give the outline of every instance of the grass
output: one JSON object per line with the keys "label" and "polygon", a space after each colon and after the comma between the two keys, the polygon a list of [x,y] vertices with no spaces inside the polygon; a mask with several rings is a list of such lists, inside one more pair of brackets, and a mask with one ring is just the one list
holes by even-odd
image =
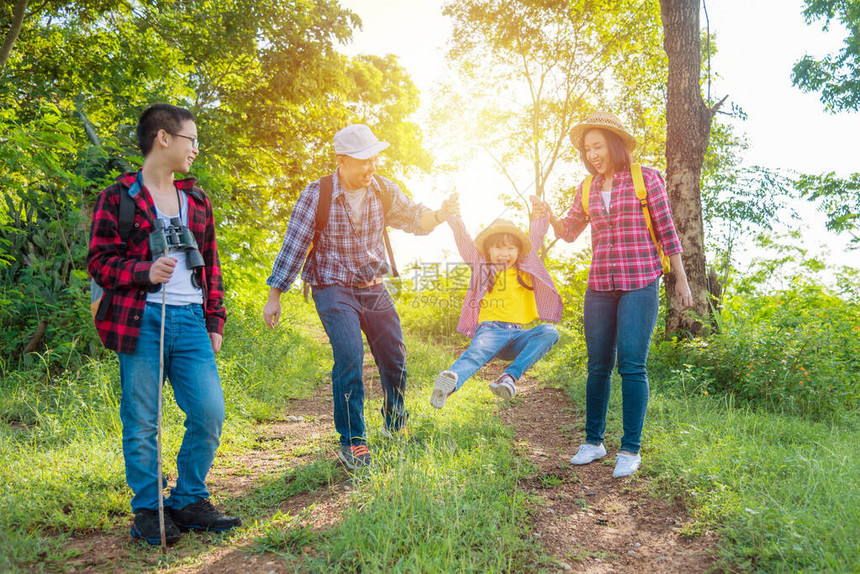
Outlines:
{"label": "grass", "polygon": [[[90,360],[76,368],[55,373],[49,368],[7,372],[0,380],[0,548],[0,572],[27,565],[61,563],[68,557],[61,549],[66,536],[97,530],[110,532],[126,525],[130,516],[130,491],[126,485],[121,450],[121,425],[118,412],[120,396],[116,354],[106,354],[103,360]],[[218,456],[221,460],[253,447],[255,436],[254,423],[279,414],[291,398],[307,397],[329,370],[328,355],[321,343],[293,325],[272,333],[265,329],[260,318],[233,314],[225,332],[225,347],[217,357],[227,406],[227,417]],[[175,475],[175,459],[183,432],[183,415],[174,402],[169,385],[165,387],[164,442],[165,473]],[[309,312],[296,301],[287,311],[305,321]]]}
{"label": "grass", "polygon": [[[652,381],[652,390],[643,438],[643,474],[650,475],[661,493],[684,496],[694,516],[684,530],[692,536],[708,528],[717,531],[721,538],[719,567],[731,571],[797,572],[802,571],[856,572],[860,559],[860,443],[856,439],[860,425],[860,418],[826,423],[735,405],[730,397],[713,396],[693,384],[680,386],[677,381]],[[563,349],[540,366],[544,379],[563,387],[575,403],[584,404],[584,376],[580,369],[570,369],[571,361],[561,360],[573,350]],[[613,383],[607,430],[606,446],[617,449],[621,433],[620,380]]]}
{"label": "grass", "polygon": [[[411,339],[407,341],[410,375],[410,435],[386,440],[381,435],[380,401],[368,401],[366,408],[369,439],[376,461],[370,469],[351,479],[333,457],[337,442],[333,432],[298,449],[291,469],[255,478],[254,487],[235,498],[214,496],[221,509],[242,516],[246,524],[230,534],[193,534],[185,537],[165,559],[150,549],[122,537],[123,566],[133,570],[198,566],[224,542],[245,543],[250,553],[270,552],[290,560],[298,570],[314,572],[347,572],[434,571],[491,572],[516,571],[533,562],[537,550],[527,537],[528,500],[516,485],[529,469],[516,457],[509,432],[496,415],[497,404],[479,384],[468,385],[439,412],[428,405],[433,376],[455,358],[437,346]],[[130,516],[122,459],[118,407],[118,370],[114,356],[61,373],[19,372],[3,380],[0,399],[0,571],[63,571],[80,550],[68,550],[67,537],[97,530],[125,535]],[[262,330],[253,317],[231,316],[224,352],[217,357],[229,412],[216,464],[228,464],[262,445],[256,440],[263,424],[281,417],[290,399],[309,396],[315,387],[327,380],[330,352],[296,324],[311,321],[307,314],[274,333]],[[336,487],[352,480],[341,519],[323,531],[309,527],[313,505],[293,514],[279,510],[284,501],[301,493]],[[165,405],[165,470],[171,474],[182,433],[182,417],[167,386]]]}

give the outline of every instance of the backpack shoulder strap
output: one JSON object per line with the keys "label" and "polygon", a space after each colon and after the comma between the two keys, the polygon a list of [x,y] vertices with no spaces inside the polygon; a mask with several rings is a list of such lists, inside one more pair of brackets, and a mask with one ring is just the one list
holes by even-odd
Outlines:
{"label": "backpack shoulder strap", "polygon": [[319,180],[320,184],[318,203],[316,211],[315,233],[314,242],[316,243],[319,236],[325,228],[328,221],[333,192],[333,175],[327,175]]}
{"label": "backpack shoulder strap", "polygon": [[394,201],[394,194],[387,187],[378,175],[374,175],[374,178],[377,184],[379,191],[377,195],[382,203],[383,209],[383,215],[387,226],[388,216]]}
{"label": "backpack shoulder strap", "polygon": [[388,216],[394,200],[393,192],[389,191],[379,176],[373,175],[379,189],[378,196],[382,202],[384,223],[383,230],[383,237],[388,257],[391,264],[391,269],[393,277],[399,277],[399,273],[397,269],[389,236],[387,229],[388,220]]}
{"label": "backpack shoulder strap", "polygon": [[136,207],[134,201],[129,194],[128,188],[121,185],[119,190],[120,198],[118,218],[118,234],[120,238],[120,243],[123,248],[127,248],[127,243],[133,228],[135,211]]}
{"label": "backpack shoulder strap", "polygon": [[669,259],[664,254],[661,246],[656,237],[647,202],[647,189],[644,182],[641,164],[633,163],[630,168],[635,190],[636,196],[639,200],[647,228],[663,265],[664,273],[668,273],[670,269]]}
{"label": "backpack shoulder strap", "polygon": [[584,180],[582,186],[581,201],[585,216],[586,221],[590,220],[589,219],[589,203],[591,187],[593,179],[593,175],[589,174]]}

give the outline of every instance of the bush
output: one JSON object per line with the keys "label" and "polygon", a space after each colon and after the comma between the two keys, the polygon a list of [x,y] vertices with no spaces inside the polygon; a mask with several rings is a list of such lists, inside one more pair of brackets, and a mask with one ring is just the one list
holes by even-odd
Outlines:
{"label": "bush", "polygon": [[682,380],[690,381],[692,372],[701,392],[731,393],[741,400],[773,411],[804,416],[819,420],[855,411],[860,404],[860,310],[856,303],[847,302],[829,294],[820,286],[796,282],[792,289],[765,295],[737,296],[726,301],[719,332],[704,340],[657,342],[651,357],[650,368],[654,381],[666,380],[669,387]]}

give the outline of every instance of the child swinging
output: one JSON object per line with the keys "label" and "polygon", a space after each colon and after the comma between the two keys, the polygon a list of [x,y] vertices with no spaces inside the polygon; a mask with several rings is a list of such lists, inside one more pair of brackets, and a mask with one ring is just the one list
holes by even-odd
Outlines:
{"label": "child swinging", "polygon": [[481,232],[473,241],[460,217],[450,216],[447,221],[454,234],[459,253],[472,272],[457,331],[472,339],[470,346],[450,367],[436,376],[430,402],[433,407],[442,408],[450,395],[457,390],[484,365],[496,357],[512,361],[499,378],[489,385],[490,390],[499,398],[510,399],[517,394],[516,381],[558,341],[558,331],[552,324],[541,324],[529,329],[522,326],[539,318],[546,321],[559,322],[562,311],[562,302],[559,293],[537,253],[549,226],[547,216],[532,222],[529,236],[508,220],[497,220]]}

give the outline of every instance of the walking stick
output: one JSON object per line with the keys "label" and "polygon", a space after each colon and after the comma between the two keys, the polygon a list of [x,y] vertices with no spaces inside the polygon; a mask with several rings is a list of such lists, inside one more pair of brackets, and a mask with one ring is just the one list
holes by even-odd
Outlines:
{"label": "walking stick", "polygon": [[[164,341],[166,310],[166,282],[162,287],[161,323],[160,328],[159,355],[158,399],[157,418],[157,462],[158,500],[158,511],[159,525],[162,555],[166,555],[167,551],[164,512],[163,489],[162,443],[162,391],[164,376]],[[168,257],[168,247],[164,248],[164,257]]]}

